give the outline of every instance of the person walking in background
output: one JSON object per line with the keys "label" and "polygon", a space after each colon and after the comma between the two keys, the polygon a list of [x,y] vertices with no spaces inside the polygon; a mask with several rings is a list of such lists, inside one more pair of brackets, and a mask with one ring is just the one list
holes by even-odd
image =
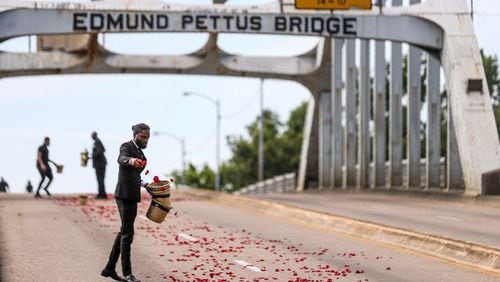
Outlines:
{"label": "person walking in background", "polygon": [[26,188],[26,192],[31,194],[33,191],[33,187],[30,181],[28,179],[28,182]]}
{"label": "person walking in background", "polygon": [[50,144],[50,138],[45,136],[44,142],[38,149],[36,166],[41,176],[41,179],[39,183],[38,188],[35,195],[35,198],[39,198],[41,197],[40,193],[39,193],[45,179],[47,177],[49,180],[44,188],[43,188],[46,192],[49,197],[52,194],[48,190],[48,188],[51,183],[53,179],[53,176],[51,168],[48,163],[50,162],[57,166],[56,163],[49,159],[49,154],[48,147]]}
{"label": "person walking in background", "polygon": [[0,184],[0,192],[4,192],[5,193],[8,189],[10,192],[10,188],[8,184],[3,177],[1,177]]}
{"label": "person walking in background", "polygon": [[[150,127],[142,122],[132,127],[133,135],[133,139],[121,145],[118,160],[119,168],[118,181],[114,195],[121,220],[121,227],[116,237],[107,263],[100,275],[111,278],[118,281],[137,282],[141,282],[132,274],[131,261],[131,245],[133,241],[134,229],[134,224],[137,213],[137,207],[141,197],[141,186],[147,188],[147,183],[141,179],[140,173],[142,172],[146,164],[146,158],[141,149],[146,149],[150,134]],[[115,270],[116,264],[120,255],[123,274],[124,278],[119,277]]]}
{"label": "person walking in background", "polygon": [[104,181],[107,162],[104,153],[105,149],[101,141],[97,136],[96,132],[91,133],[91,137],[94,141],[92,153],[92,157],[93,167],[95,169],[98,185],[98,193],[95,199],[107,199],[107,195],[105,189],[105,185]]}

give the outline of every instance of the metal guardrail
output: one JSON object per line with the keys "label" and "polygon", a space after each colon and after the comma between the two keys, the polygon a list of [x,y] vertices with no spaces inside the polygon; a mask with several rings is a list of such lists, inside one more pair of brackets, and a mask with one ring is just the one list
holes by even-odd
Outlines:
{"label": "metal guardrail", "polygon": [[287,192],[296,190],[296,173],[289,173],[282,175],[273,177],[273,178],[262,181],[242,188],[232,193],[238,195],[252,194],[274,192]]}
{"label": "metal guardrail", "polygon": [[[296,189],[296,173],[289,173],[283,175],[277,176],[242,188],[232,193],[238,195],[266,193],[272,192],[277,193],[295,191]],[[445,159],[441,157],[439,166],[440,172],[440,188],[446,188],[446,181],[445,174],[446,166]],[[426,159],[421,159],[420,164],[420,168],[422,172],[421,177],[421,188],[425,187],[426,177],[425,179]],[[407,173],[407,161],[406,159],[402,161],[403,169],[403,181],[406,181]],[[369,166],[369,179],[372,180],[374,176],[373,175],[374,165],[372,161]],[[386,162],[386,170],[389,170],[389,162]],[[343,166],[342,170],[345,174],[345,166]],[[387,182],[389,180],[390,175],[387,175]],[[356,165],[356,169],[358,169],[358,165]]]}

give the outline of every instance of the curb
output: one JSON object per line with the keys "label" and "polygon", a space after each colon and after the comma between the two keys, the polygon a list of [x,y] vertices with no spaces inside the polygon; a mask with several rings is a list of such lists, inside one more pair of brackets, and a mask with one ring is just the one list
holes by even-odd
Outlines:
{"label": "curb", "polygon": [[435,257],[490,272],[496,276],[500,276],[500,249],[479,244],[445,237],[423,233],[401,228],[397,228],[368,221],[360,220],[324,212],[317,211],[269,201],[198,189],[191,189],[182,191],[193,196],[209,200],[213,200],[225,205],[250,209],[266,214],[286,219],[293,222],[310,225],[356,237],[375,241]]}

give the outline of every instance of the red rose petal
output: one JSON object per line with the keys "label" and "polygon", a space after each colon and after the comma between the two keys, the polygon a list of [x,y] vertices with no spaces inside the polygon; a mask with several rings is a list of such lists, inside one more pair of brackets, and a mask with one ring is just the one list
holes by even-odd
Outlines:
{"label": "red rose petal", "polygon": [[364,271],[362,270],[356,270],[355,273],[358,274],[364,273]]}
{"label": "red rose petal", "polygon": [[155,183],[159,183],[160,181],[158,176],[154,176],[153,179],[153,180]]}

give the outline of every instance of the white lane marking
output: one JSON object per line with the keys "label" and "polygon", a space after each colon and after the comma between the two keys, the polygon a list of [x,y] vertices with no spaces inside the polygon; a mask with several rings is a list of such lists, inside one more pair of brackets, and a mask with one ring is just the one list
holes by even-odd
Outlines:
{"label": "white lane marking", "polygon": [[242,260],[234,260],[234,263],[235,261],[238,265],[239,264],[243,266],[246,266],[250,264]]}
{"label": "white lane marking", "polygon": [[240,265],[255,272],[261,272],[261,269],[255,266],[250,264],[245,261],[241,260],[235,260],[233,261]]}
{"label": "white lane marking", "polygon": [[192,241],[199,241],[198,239],[187,234],[182,233],[178,233],[178,237],[179,236],[187,240]]}
{"label": "white lane marking", "polygon": [[448,220],[458,222],[462,222],[462,219],[456,218],[457,217],[452,217],[444,215],[438,215],[437,218],[444,219],[444,220]]}
{"label": "white lane marking", "polygon": [[144,220],[149,220],[147,217],[141,214],[140,216],[139,214],[139,218],[143,219]]}
{"label": "white lane marking", "polygon": [[255,272],[261,272],[260,268],[259,268],[255,266],[247,266],[247,268]]}

